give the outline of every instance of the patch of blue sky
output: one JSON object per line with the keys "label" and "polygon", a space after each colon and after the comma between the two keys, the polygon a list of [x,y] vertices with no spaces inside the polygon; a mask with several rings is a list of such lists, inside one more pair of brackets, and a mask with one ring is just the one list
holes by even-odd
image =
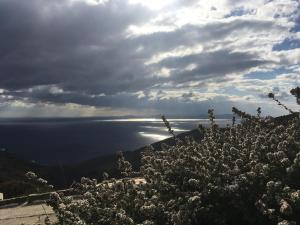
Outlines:
{"label": "patch of blue sky", "polygon": [[[295,26],[289,31],[293,32],[299,32],[300,30],[300,17],[299,15],[295,22]],[[300,11],[300,3],[299,6],[297,8],[298,11]]]}
{"label": "patch of blue sky", "polygon": [[300,31],[300,17],[297,21],[296,25],[291,29],[291,32],[295,32],[295,33]]}
{"label": "patch of blue sky", "polygon": [[232,17],[242,16],[245,15],[250,14],[254,11],[247,9],[246,9],[243,7],[239,7],[234,9],[227,15],[225,15],[225,18]]}
{"label": "patch of blue sky", "polygon": [[259,71],[251,72],[247,74],[244,75],[244,78],[253,79],[268,80],[276,78],[278,75],[292,72],[292,70],[284,68],[285,67],[282,67],[275,69],[271,71]]}
{"label": "patch of blue sky", "polygon": [[289,50],[292,49],[300,48],[300,40],[296,39],[285,39],[284,41],[280,43],[273,46],[272,50],[275,51]]}

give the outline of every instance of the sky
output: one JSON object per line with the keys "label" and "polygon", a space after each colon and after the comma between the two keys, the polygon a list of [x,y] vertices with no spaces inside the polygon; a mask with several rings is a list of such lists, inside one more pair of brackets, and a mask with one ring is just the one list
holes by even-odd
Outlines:
{"label": "sky", "polygon": [[265,96],[270,92],[274,92],[279,99],[294,110],[298,110],[295,99],[290,96],[289,90],[300,85],[300,0],[257,0],[253,1],[233,0],[110,0],[0,0],[0,117],[44,117],[119,116],[148,116],[160,114],[205,114],[209,108],[214,108],[217,115],[231,113],[232,105],[253,114],[260,105],[265,115],[278,115],[287,113]]}

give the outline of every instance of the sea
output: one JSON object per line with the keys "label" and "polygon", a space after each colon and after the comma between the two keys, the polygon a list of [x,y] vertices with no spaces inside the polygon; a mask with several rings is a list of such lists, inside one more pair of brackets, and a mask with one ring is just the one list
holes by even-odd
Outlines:
{"label": "sea", "polygon": [[[24,159],[46,165],[63,164],[70,164],[89,159],[102,155],[113,154],[118,151],[131,151],[150,144],[164,139],[170,136],[164,124],[160,118],[77,118],[30,118],[22,119],[0,119],[0,150],[10,152]],[[205,126],[209,126],[209,120],[201,118],[173,118],[168,120],[176,134],[196,129],[200,123]],[[216,119],[215,122],[221,126],[232,123],[230,119]]]}

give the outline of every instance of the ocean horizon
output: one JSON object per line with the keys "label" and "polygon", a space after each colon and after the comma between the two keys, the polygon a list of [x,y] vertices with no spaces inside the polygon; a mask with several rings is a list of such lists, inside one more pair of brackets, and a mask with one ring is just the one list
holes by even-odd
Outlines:
{"label": "ocean horizon", "polygon": [[[70,164],[104,155],[112,154],[118,151],[131,151],[139,148],[170,137],[168,132],[160,118],[110,118],[13,118],[0,119],[0,148],[28,160],[43,164]],[[176,135],[197,128],[199,124],[209,126],[209,120],[202,118],[171,118],[168,119]],[[215,119],[215,122],[221,126],[225,126],[231,123],[231,119]]]}

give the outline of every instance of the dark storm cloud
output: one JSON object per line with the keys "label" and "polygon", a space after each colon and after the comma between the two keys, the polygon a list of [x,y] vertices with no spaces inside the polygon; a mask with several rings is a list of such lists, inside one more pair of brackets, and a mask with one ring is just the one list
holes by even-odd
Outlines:
{"label": "dark storm cloud", "polygon": [[[128,25],[140,23],[149,18],[150,14],[147,10],[138,6],[129,5],[124,1],[111,1],[105,5],[91,6],[84,3],[75,3],[71,4],[66,1],[49,1],[35,0],[27,1],[5,0],[0,2],[0,29],[1,35],[0,50],[0,87],[7,89],[18,89],[41,85],[58,84],[67,89],[100,92],[114,91],[128,88],[145,75],[144,69],[138,64],[134,49],[128,48],[127,44],[123,42],[123,33]],[[138,70],[142,75],[136,76]],[[112,87],[106,86],[113,83]],[[120,78],[123,82],[118,82]]]}
{"label": "dark storm cloud", "polygon": [[[261,59],[260,59],[255,55],[247,53],[241,52],[231,52],[227,50],[221,50],[213,52],[207,52],[180,57],[170,57],[166,59],[159,62],[160,67],[166,67],[175,70],[173,77],[174,80],[178,82],[191,81],[205,79],[205,78],[222,76],[236,72],[244,71],[248,69],[269,63],[273,62]],[[192,64],[197,66],[191,70],[181,70],[184,68]]]}
{"label": "dark storm cloud", "polygon": [[134,97],[133,95],[124,93],[122,94],[110,95],[106,96],[100,95],[90,95],[82,93],[77,92],[73,92],[51,93],[50,88],[46,87],[41,87],[30,91],[26,90],[20,91],[7,91],[2,94],[2,96],[13,96],[13,99],[9,100],[19,100],[23,98],[29,99],[33,102],[50,103],[54,103],[59,105],[63,105],[66,103],[71,103],[83,105],[88,106],[94,106],[117,107],[145,108],[152,106],[155,106],[157,103],[144,99],[144,102]]}
{"label": "dark storm cloud", "polygon": [[[128,93],[148,89],[155,85],[170,82],[177,84],[188,81],[203,80],[212,77],[219,78],[226,74],[243,71],[270,62],[259,58],[257,55],[237,52],[233,52],[229,49],[181,57],[168,58],[156,64],[147,66],[143,64],[154,55],[174,49],[179,46],[190,47],[199,43],[207,43],[214,40],[222,40],[234,32],[253,31],[271,31],[285,28],[276,26],[270,21],[244,20],[239,19],[229,22],[214,22],[203,26],[187,25],[170,32],[158,32],[151,34],[126,38],[124,33],[131,24],[139,25],[149,21],[154,13],[139,5],[130,5],[124,0],[117,0],[98,5],[89,5],[83,2],[70,3],[66,0],[30,0],[26,1],[12,0],[0,0],[0,88],[8,90],[2,94],[10,97],[10,99],[29,99],[34,102],[74,103],[95,106],[119,106],[136,107],[154,104],[146,101],[137,99]],[[162,66],[175,69],[170,77],[161,77],[153,76]],[[182,69],[192,63],[197,67],[190,71]],[[50,87],[62,88],[61,92],[54,93]],[[190,0],[191,5],[196,1]],[[103,93],[107,96],[99,95]]]}

